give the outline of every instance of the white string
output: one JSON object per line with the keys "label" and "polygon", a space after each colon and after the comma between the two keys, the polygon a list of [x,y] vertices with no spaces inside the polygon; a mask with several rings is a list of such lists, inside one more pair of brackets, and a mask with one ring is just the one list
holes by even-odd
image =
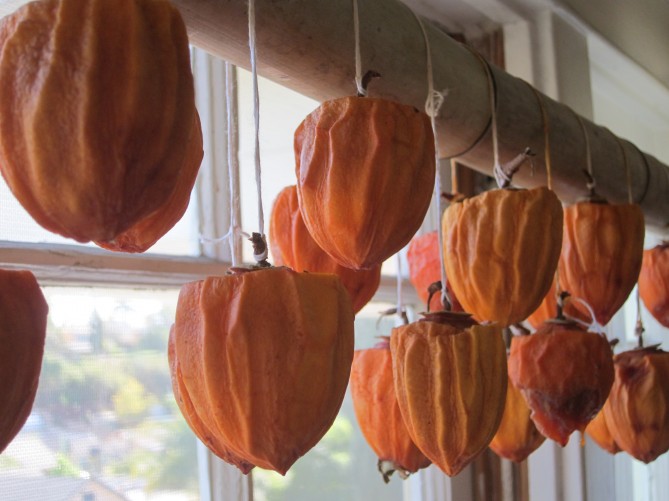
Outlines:
{"label": "white string", "polygon": [[253,110],[255,133],[255,143],[254,147],[255,155],[255,177],[257,190],[258,208],[258,230],[263,239],[265,238],[264,227],[264,215],[262,201],[261,176],[260,150],[259,137],[259,100],[256,49],[255,10],[255,0],[248,0],[249,43],[251,69],[253,93]]}
{"label": "white string", "polygon": [[367,91],[362,84],[362,65],[361,60],[360,37],[360,29],[358,5],[358,0],[353,0],[353,16],[354,28],[355,50],[355,83],[357,90],[359,96],[367,96]]}
{"label": "white string", "polygon": [[493,75],[490,67],[486,60],[479,54],[477,54],[482,62],[486,72],[491,110],[491,124],[492,132],[493,154],[493,166],[497,182],[500,186],[504,184],[504,181],[509,182],[511,181],[501,167],[499,160],[498,131],[497,126],[496,103],[496,96]]}
{"label": "white string", "polygon": [[[443,240],[443,231],[441,221],[442,214],[444,209],[441,195],[443,190],[440,170],[439,166],[440,162],[436,125],[436,118],[445,99],[445,92],[435,91],[434,86],[433,66],[431,52],[431,47],[426,29],[421,19],[416,13],[412,11],[421,29],[424,39],[426,50],[427,82],[428,87],[425,108],[426,112],[430,118],[435,146],[435,179],[434,196],[438,219],[437,229],[438,239],[438,246],[441,247]],[[442,286],[442,303],[445,305],[450,302],[446,288],[447,280],[443,253],[440,247],[438,253],[440,260],[440,278]]]}
{"label": "white string", "polygon": [[403,276],[402,267],[401,252],[396,252],[397,270],[396,274],[397,280],[397,314],[400,320],[402,320],[402,314],[404,309],[403,300]]}
{"label": "white string", "polygon": [[583,298],[570,296],[569,300],[578,302],[584,306],[588,311],[591,317],[591,323],[586,322],[574,317],[569,316],[565,315],[565,318],[580,324],[588,328],[588,330],[605,336],[604,327],[597,320],[594,311],[587,301],[586,302]]}
{"label": "white string", "polygon": [[237,218],[240,205],[240,198],[238,188],[238,159],[236,153],[236,131],[235,114],[236,110],[234,69],[231,63],[225,62],[226,91],[226,113],[227,135],[227,158],[229,183],[228,188],[230,218],[229,241],[231,260],[232,267],[238,266],[241,262],[240,248],[237,244],[237,237],[241,231]]}

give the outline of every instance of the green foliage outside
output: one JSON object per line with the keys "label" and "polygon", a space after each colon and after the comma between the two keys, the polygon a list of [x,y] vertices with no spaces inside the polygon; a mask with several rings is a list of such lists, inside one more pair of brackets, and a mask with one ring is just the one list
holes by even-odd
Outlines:
{"label": "green foliage outside", "polygon": [[48,476],[67,477],[80,477],[81,471],[65,454],[59,453],[56,459],[57,463],[56,466],[50,469],[45,472]]}
{"label": "green foliage outside", "polygon": [[[197,492],[196,439],[181,416],[172,394],[167,355],[168,328],[174,316],[174,311],[164,311],[147,317],[145,327],[137,333],[119,321],[114,325],[103,321],[95,310],[90,319],[88,328],[81,332],[55,326],[50,321],[38,392],[33,410],[49,422],[49,433],[66,433],[70,436],[83,430],[93,432],[99,439],[98,459],[85,458],[73,461],[69,439],[59,439],[60,449],[56,456],[56,466],[44,472],[47,476],[79,476],[84,471],[97,476],[116,476],[141,480],[146,490],[171,490]],[[0,456],[0,469],[18,468],[21,462]],[[126,437],[119,439],[135,445],[128,451],[118,452],[119,441],[112,437]],[[111,444],[113,448],[107,452],[105,444]],[[124,304],[122,309],[131,310],[130,306]]]}

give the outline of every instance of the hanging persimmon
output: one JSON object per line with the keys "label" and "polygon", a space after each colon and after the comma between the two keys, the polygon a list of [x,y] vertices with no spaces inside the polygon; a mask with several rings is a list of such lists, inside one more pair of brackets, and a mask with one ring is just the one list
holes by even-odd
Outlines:
{"label": "hanging persimmon", "polygon": [[18,271],[0,270],[0,450],[0,454],[19,432],[30,415],[38,386],[44,349],[48,306],[34,275],[28,271]]}
{"label": "hanging persimmon", "polygon": [[304,223],[299,208],[296,186],[290,186],[283,189],[277,196],[274,203],[270,219],[269,236],[270,247],[274,260],[274,264],[278,266],[287,266],[297,271],[304,271],[336,274],[341,279],[344,286],[351,296],[354,310],[356,313],[366,305],[378,289],[381,275],[381,265],[377,265],[365,270],[353,270],[340,265],[321,249],[311,236]]}
{"label": "hanging persimmon", "polygon": [[467,313],[441,312],[428,314],[419,321],[392,329],[391,350],[396,394],[401,412],[412,440],[428,458],[449,476],[456,475],[488,446],[498,428],[504,409],[507,380],[506,351],[500,327],[493,325],[478,325]]}
{"label": "hanging persimmon", "polygon": [[652,461],[669,450],[669,374],[669,354],[655,346],[620,353],[614,357],[615,379],[604,413],[612,437],[620,448],[638,460],[647,463]]}
{"label": "hanging persimmon", "polygon": [[200,125],[196,115],[188,38],[179,10],[166,0],[46,0],[27,4],[0,21],[0,169],[13,194],[37,223],[50,231],[81,242],[94,241],[110,249],[134,252],[145,251],[183,215],[203,154]]}
{"label": "hanging persimmon", "polygon": [[638,280],[639,294],[646,307],[656,320],[665,327],[669,327],[669,240],[655,247],[644,251],[641,269]]}
{"label": "hanging persimmon", "polygon": [[298,196],[301,213],[308,230],[319,246],[341,265],[354,269],[365,269],[379,264],[405,246],[421,225],[431,200],[435,176],[435,157],[434,140],[429,117],[413,107],[385,99],[351,96],[324,102],[304,119],[296,131],[294,139]]}
{"label": "hanging persimmon", "polygon": [[481,320],[495,321],[505,326],[522,321],[540,305],[551,285],[559,256],[562,237],[562,206],[554,192],[545,187],[526,190],[497,189],[451,204],[444,213],[442,221],[444,239],[443,250],[446,273],[456,296],[463,308]]}
{"label": "hanging persimmon", "polygon": [[414,473],[419,469],[429,466],[431,462],[416,446],[411,439],[401,414],[395,392],[392,368],[392,361],[388,339],[386,338],[371,349],[355,350],[350,379],[350,385],[355,414],[361,430],[367,442],[379,458],[378,468],[387,483],[391,474],[396,470],[403,479],[410,473]]}
{"label": "hanging persimmon", "polygon": [[508,381],[504,411],[500,425],[490,444],[490,448],[499,456],[515,462],[522,462],[545,441],[545,437],[539,432],[530,416],[531,411],[521,392],[514,386],[512,382]]}
{"label": "hanging persimmon", "polygon": [[514,385],[520,390],[532,411],[531,417],[541,434],[565,446],[571,434],[575,430],[583,431],[604,405],[614,380],[613,356],[609,343],[603,335],[589,332],[578,324],[558,315],[558,319],[546,321],[533,335],[515,336],[512,340],[509,361],[509,376]]}
{"label": "hanging persimmon", "polygon": [[[559,268],[561,286],[575,297],[582,299],[590,305],[599,324],[606,325],[627,299],[638,279],[642,261],[645,226],[643,214],[638,204],[610,204],[596,194],[592,187],[590,196],[585,200],[566,208],[564,212],[564,235]],[[574,302],[573,306],[578,309],[585,315],[590,315],[584,305]]]}
{"label": "hanging persimmon", "polygon": [[621,451],[621,450],[612,435],[604,410],[609,404],[607,399],[602,409],[588,425],[585,430],[586,434],[600,447],[611,454],[615,454]]}
{"label": "hanging persimmon", "polygon": [[234,273],[221,277],[213,277],[184,285],[179,296],[170,353],[175,395],[198,436],[211,434],[212,451],[246,471],[253,465],[285,473],[293,463],[319,441],[333,422],[341,405],[348,382],[353,355],[353,314],[350,298],[337,276],[329,274],[299,273],[284,267],[271,267],[253,271],[233,269]]}
{"label": "hanging persimmon", "polygon": [[[428,307],[429,311],[436,311],[444,309],[440,294],[434,293],[430,300],[430,286],[441,280],[441,264],[440,253],[441,245],[438,240],[438,232],[434,231],[412,238],[407,249],[407,260],[409,268],[409,278],[422,302]],[[447,288],[451,305],[451,311],[462,312],[462,308],[453,292],[449,282],[447,281]]]}

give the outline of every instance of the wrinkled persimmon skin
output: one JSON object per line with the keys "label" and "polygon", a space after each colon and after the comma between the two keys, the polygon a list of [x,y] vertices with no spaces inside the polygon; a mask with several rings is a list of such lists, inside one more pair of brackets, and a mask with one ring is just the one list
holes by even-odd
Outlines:
{"label": "wrinkled persimmon skin", "polygon": [[113,250],[140,252],[149,247],[181,217],[187,204],[193,182],[203,156],[200,125],[197,119],[187,31],[178,9],[166,0],[42,0],[28,3],[0,21],[0,171],[15,197],[38,224],[50,231],[80,242],[95,241]]}
{"label": "wrinkled persimmon skin", "polygon": [[545,437],[539,432],[530,417],[530,409],[520,391],[509,381],[507,385],[507,391],[504,412],[500,425],[490,444],[490,448],[499,456],[518,463],[523,461],[545,441]]}
{"label": "wrinkled persimmon skin", "polygon": [[411,473],[426,467],[431,463],[412,441],[402,417],[395,393],[392,368],[392,360],[389,346],[387,341],[375,347],[362,350],[356,350],[351,371],[350,386],[356,417],[365,438],[380,460],[393,462],[396,469]]}
{"label": "wrinkled persimmon skin", "polygon": [[527,190],[513,190],[503,189],[491,190],[458,203],[452,203],[444,213],[442,220],[443,256],[447,276],[458,300],[465,310],[481,321],[493,321],[506,326],[525,320],[542,302],[552,283],[561,249],[563,216],[561,203],[555,193],[544,187]]}
{"label": "wrinkled persimmon skin", "polygon": [[420,450],[448,476],[455,476],[489,445],[501,421],[505,402],[507,378],[506,351],[500,329],[497,325],[474,325],[467,328],[429,321],[418,321],[405,326],[394,328],[391,337],[391,347],[396,394],[402,415],[410,435]]}
{"label": "wrinkled persimmon skin", "polygon": [[28,271],[0,270],[0,454],[19,432],[30,415],[38,386],[45,343],[48,306],[34,275]]}
{"label": "wrinkled persimmon skin", "polygon": [[615,381],[610,393],[608,405],[603,409],[613,438],[621,449],[640,461],[647,463],[651,462],[669,450],[669,363],[669,353],[655,348],[646,348],[619,353],[614,359],[615,371]]}
{"label": "wrinkled persimmon skin", "polygon": [[607,398],[613,382],[613,355],[609,344],[604,336],[588,332],[575,323],[561,324],[547,322],[530,336],[515,336],[512,340],[509,361],[509,376],[514,385],[520,390],[532,411],[532,419],[541,433],[563,446],[567,444],[570,434],[576,430],[582,431],[601,409]]}
{"label": "wrinkled persimmon skin", "polygon": [[271,268],[211,278],[183,285],[179,295],[170,358],[173,373],[176,398],[198,436],[214,435],[209,441],[224,459],[238,465],[243,470],[253,465],[285,474],[292,464],[318,442],[330,427],[340,408],[348,382],[353,355],[353,313],[349,296],[337,276],[329,274],[299,273],[284,267]]}
{"label": "wrinkled persimmon skin", "polygon": [[669,243],[665,243],[644,251],[642,265],[638,282],[640,296],[646,307],[656,320],[665,327],[669,327]]}
{"label": "wrinkled persimmon skin", "polygon": [[344,97],[325,102],[307,116],[296,130],[294,142],[298,196],[303,219],[310,233],[319,246],[341,265],[354,269],[366,269],[380,264],[405,246],[421,225],[431,200],[436,170],[434,138],[428,116],[413,107],[383,99],[367,97]]}
{"label": "wrinkled persimmon skin", "polygon": [[228,463],[237,466],[246,475],[254,466],[230,451],[225,444],[221,442],[214,431],[212,431],[202,419],[190,399],[188,392],[183,383],[183,378],[175,352],[176,352],[174,336],[174,326],[172,326],[169,337],[168,348],[168,359],[172,384],[173,393],[178,406],[184,418],[191,429],[206,446],[210,450],[219,457]]}
{"label": "wrinkled persimmon skin", "polygon": [[192,190],[196,180],[203,155],[203,138],[199,115],[196,110],[194,117],[194,123],[188,143],[179,182],[174,188],[169,198],[156,210],[138,221],[109,241],[95,241],[97,245],[108,250],[133,253],[144,252],[150,248],[182,218],[188,207]]}
{"label": "wrinkled persimmon skin", "polygon": [[340,265],[321,249],[311,236],[303,221],[299,208],[296,186],[290,186],[283,189],[277,196],[274,203],[270,219],[269,236],[269,244],[273,259],[273,263],[277,266],[287,266],[297,271],[303,271],[335,274],[340,277],[344,286],[351,296],[354,312],[358,312],[366,305],[376,292],[380,283],[381,273],[381,265],[377,265],[365,270],[353,270]]}
{"label": "wrinkled persimmon skin", "polygon": [[[622,204],[618,205],[589,202],[580,202],[564,209],[564,235],[559,268],[560,283],[563,290],[569,291],[571,295],[587,302],[593,310],[598,323],[605,326],[624,303],[637,282],[642,262],[645,227],[644,217],[641,208],[636,204]],[[573,306],[589,318],[590,314],[585,306],[574,301]]]}

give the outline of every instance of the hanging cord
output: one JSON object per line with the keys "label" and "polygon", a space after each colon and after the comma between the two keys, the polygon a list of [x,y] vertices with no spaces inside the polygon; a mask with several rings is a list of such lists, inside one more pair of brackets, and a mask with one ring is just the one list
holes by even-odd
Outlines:
{"label": "hanging cord", "polygon": [[[528,86],[533,92],[537,100],[541,112],[544,144],[544,159],[546,168],[547,184],[548,189],[552,189],[552,161],[550,139],[550,126],[548,116],[541,93],[533,86],[526,82]],[[559,266],[555,271],[555,291],[556,301],[561,301],[563,297],[560,282]]]}
{"label": "hanging cord", "polygon": [[397,300],[396,313],[398,317],[402,324],[406,323],[406,313],[403,302],[403,280],[402,261],[400,252],[396,253],[397,270],[396,274],[397,284]]}
{"label": "hanging cord", "polygon": [[650,183],[650,167],[647,156],[642,152],[636,144],[630,143],[634,148],[642,159],[645,171],[646,180],[644,188],[639,198],[637,203],[640,204],[644,201],[649,189]]}
{"label": "hanging cord", "polygon": [[587,301],[581,298],[577,297],[569,296],[569,300],[577,302],[584,306],[588,312],[591,318],[591,322],[589,323],[574,317],[568,315],[564,315],[567,319],[577,323],[586,327],[590,331],[597,333],[606,337],[604,326],[601,325],[597,320],[594,311]]}
{"label": "hanging cord", "polygon": [[460,190],[457,161],[454,157],[450,159],[451,175],[451,190],[453,194],[459,194]]}
{"label": "hanging cord", "polygon": [[585,124],[581,116],[577,114],[572,110],[578,121],[581,128],[585,143],[586,155],[586,165],[587,171],[592,179],[594,180],[594,176],[592,164],[592,157],[589,136],[586,129]]}
{"label": "hanging cord", "polygon": [[488,89],[488,93],[490,102],[493,154],[493,167],[495,177],[499,186],[510,184],[510,178],[502,172],[499,160],[498,135],[497,125],[496,94],[494,77],[487,61],[478,52],[476,54],[483,64],[486,73]]}
{"label": "hanging cord", "polygon": [[358,0],[353,0],[353,18],[354,28],[355,50],[355,83],[357,90],[358,97],[363,97],[367,95],[367,90],[365,85],[363,85],[362,76],[361,50],[360,45],[360,30],[359,13]]}
{"label": "hanging cord", "polygon": [[624,165],[626,177],[628,197],[628,203],[631,204],[635,203],[633,200],[632,187],[631,170],[629,164],[625,148],[621,139],[617,136],[613,135],[617,142],[622,154]]}
{"label": "hanging cord", "polygon": [[237,142],[236,112],[235,71],[231,63],[225,62],[226,96],[227,152],[228,175],[229,183],[228,187],[229,207],[230,215],[229,242],[232,266],[237,267],[241,262],[240,248],[237,244],[237,237],[240,235],[241,231],[237,217],[239,212],[240,202],[238,174],[238,160],[236,148]]}
{"label": "hanging cord", "polygon": [[487,79],[491,116],[491,126],[493,149],[493,173],[499,188],[506,188],[511,185],[512,177],[526,160],[535,155],[529,148],[525,148],[525,150],[507,162],[501,164],[499,158],[498,130],[497,117],[497,105],[496,86],[494,76],[490,65],[480,53],[470,49],[470,51],[476,55],[482,64],[485,70]]}
{"label": "hanging cord", "polygon": [[545,107],[543,98],[537,89],[528,83],[527,84],[532,90],[537,100],[541,112],[544,144],[544,157],[546,169],[547,183],[547,187],[552,190],[552,166],[550,140],[550,125],[547,112]]}
{"label": "hanging cord", "polygon": [[255,0],[248,0],[248,13],[249,45],[253,94],[253,108],[255,139],[254,147],[255,157],[255,176],[257,191],[258,213],[258,233],[253,233],[251,239],[254,249],[254,258],[257,263],[266,263],[268,254],[264,229],[264,214],[262,200],[261,173],[259,129],[260,118],[259,117],[259,100],[257,68],[256,45],[255,8]]}
{"label": "hanging cord", "polygon": [[645,330],[642,319],[641,306],[640,294],[638,284],[636,290],[636,303],[637,311],[635,329],[635,334],[637,337],[637,344],[638,348],[643,348],[644,346],[643,334]]}
{"label": "hanging cord", "polygon": [[435,145],[435,180],[434,195],[435,203],[438,219],[437,227],[438,241],[438,253],[440,260],[441,297],[443,306],[445,310],[450,310],[452,303],[446,287],[447,281],[443,252],[441,248],[443,240],[443,231],[441,222],[441,218],[444,210],[442,198],[442,183],[440,169],[439,146],[437,137],[436,120],[445,98],[445,93],[434,90],[434,80],[431,47],[427,31],[422,20],[415,12],[411,11],[416,19],[423,35],[426,49],[427,97],[425,105],[425,112],[430,118]]}

